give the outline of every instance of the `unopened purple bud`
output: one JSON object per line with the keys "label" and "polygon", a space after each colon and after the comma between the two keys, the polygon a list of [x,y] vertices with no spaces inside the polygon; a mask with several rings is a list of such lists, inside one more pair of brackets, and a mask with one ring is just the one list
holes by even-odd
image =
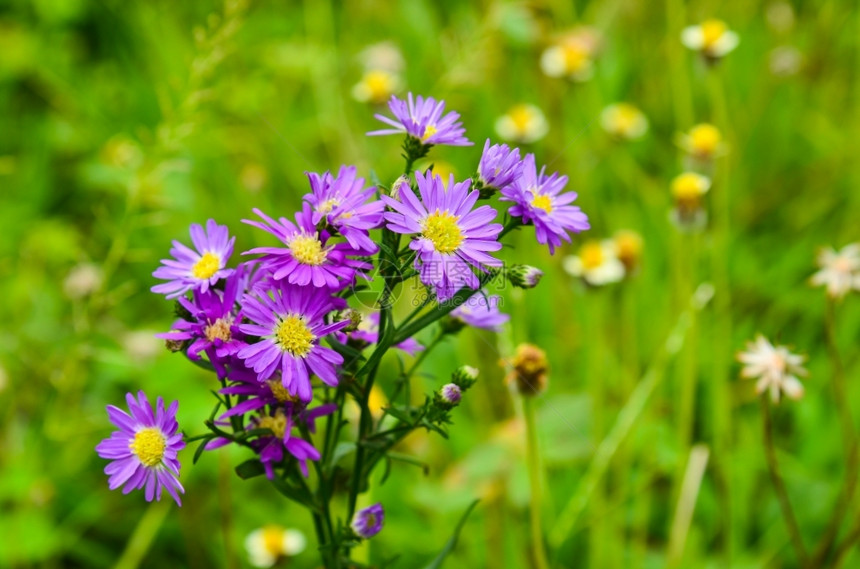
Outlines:
{"label": "unopened purple bud", "polygon": [[460,387],[452,382],[443,386],[440,391],[440,396],[443,401],[455,407],[460,401],[462,396],[462,392]]}

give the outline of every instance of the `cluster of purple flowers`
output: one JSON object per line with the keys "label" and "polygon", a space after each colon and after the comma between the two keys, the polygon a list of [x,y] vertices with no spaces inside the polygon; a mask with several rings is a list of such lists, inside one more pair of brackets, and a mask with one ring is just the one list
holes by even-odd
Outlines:
{"label": "cluster of purple flowers", "polygon": [[[337,410],[333,403],[314,404],[315,389],[338,386],[345,353],[332,348],[345,343],[359,351],[379,341],[379,312],[368,315],[359,323],[348,316],[346,299],[359,281],[366,280],[374,267],[369,258],[381,249],[371,232],[384,227],[388,232],[412,237],[407,247],[394,253],[411,256],[419,278],[440,303],[452,298],[461,288],[480,289],[479,275],[503,266],[493,254],[501,250],[500,235],[518,225],[534,225],[538,242],[548,245],[551,253],[574,233],[589,228],[587,216],[572,204],[577,194],[563,191],[568,177],[537,171],[533,155],[486,141],[475,180],[445,180],[431,172],[415,172],[414,181],[400,184],[390,195],[366,184],[354,167],[343,167],[336,173],[308,173],[310,188],[294,218],[274,218],[255,208],[256,219],[242,220],[274,237],[274,243],[242,252],[248,259],[228,269],[235,241],[226,227],[210,219],[205,227],[195,224],[189,229],[193,249],[174,240],[170,257],[152,275],[163,281],[151,290],[176,300],[179,318],[169,332],[160,335],[174,351],[182,351],[191,360],[208,360],[222,384],[220,393],[228,408],[216,420],[214,425],[244,428],[249,435],[243,439],[257,454],[269,478],[274,477],[276,468],[297,466],[307,477],[308,463],[321,457],[307,435],[315,432],[315,420]],[[121,429],[98,446],[99,455],[112,461],[106,468],[112,489],[125,484],[125,491],[145,487],[147,500],[160,497],[163,487],[179,502],[179,464],[175,453],[184,446],[176,421],[177,402],[165,409],[160,398],[154,411],[142,391],[136,400],[129,394],[130,415],[109,406],[110,419]],[[389,105],[396,118],[377,117],[393,128],[368,134],[406,133],[404,148],[418,148],[419,154],[438,144],[470,146],[456,112],[444,113],[445,102],[410,95],[406,102],[393,97]],[[500,298],[478,291],[450,315],[461,324],[496,330],[509,319],[499,311]],[[508,203],[509,228],[497,222],[498,210],[477,202],[496,193]],[[381,509],[360,525],[353,528],[360,537],[382,523]],[[424,348],[411,338],[393,346],[413,355]],[[226,445],[232,440],[222,436],[208,441],[207,449]]]}

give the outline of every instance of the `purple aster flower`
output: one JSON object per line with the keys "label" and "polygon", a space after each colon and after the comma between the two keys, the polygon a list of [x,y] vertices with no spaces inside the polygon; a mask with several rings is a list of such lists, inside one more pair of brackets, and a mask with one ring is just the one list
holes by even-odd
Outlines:
{"label": "purple aster flower", "polygon": [[380,502],[360,510],[355,513],[351,523],[351,527],[355,534],[364,539],[368,539],[374,536],[380,532],[382,528],[384,519],[384,510]]}
{"label": "purple aster flower", "polygon": [[448,383],[441,388],[439,392],[442,401],[452,406],[458,405],[462,397],[462,390],[456,383]]}
{"label": "purple aster flower", "polygon": [[369,268],[367,264],[346,257],[358,254],[348,243],[327,244],[328,235],[317,231],[310,204],[305,203],[302,211],[295,215],[296,224],[283,217],[276,221],[257,209],[252,210],[265,221],[243,220],[243,222],[273,234],[285,244],[287,248],[269,247],[261,247],[250,250],[242,254],[263,254],[260,260],[265,268],[271,272],[271,278],[278,280],[286,279],[290,284],[307,285],[312,283],[314,287],[340,288],[353,282],[357,270]]}
{"label": "purple aster flower", "polygon": [[564,241],[570,242],[569,231],[580,232],[590,228],[587,216],[579,207],[570,205],[577,197],[576,192],[560,193],[568,181],[568,176],[560,176],[556,173],[546,177],[544,167],[537,173],[533,154],[527,154],[523,161],[523,167],[520,177],[510,186],[502,191],[501,201],[510,201],[515,203],[508,211],[512,217],[521,217],[524,224],[534,223],[537,240],[540,244],[547,244],[551,254]]}
{"label": "purple aster flower", "polygon": [[451,317],[469,326],[499,332],[503,324],[510,320],[510,315],[498,311],[501,303],[501,297],[497,295],[487,296],[483,291],[479,291],[450,313]]}
{"label": "purple aster flower", "polygon": [[482,186],[502,190],[508,187],[519,177],[522,166],[519,149],[515,148],[511,149],[505,144],[498,144],[490,146],[490,140],[486,139],[478,170],[478,180]]}
{"label": "purple aster flower", "polygon": [[369,230],[379,227],[383,221],[382,212],[385,205],[379,200],[367,201],[375,195],[375,188],[364,189],[364,179],[356,177],[357,168],[342,166],[336,178],[329,171],[321,175],[311,172],[307,173],[313,193],[305,195],[303,199],[313,206],[312,221],[315,227],[323,220],[345,238],[352,248],[358,251],[371,254],[378,250],[378,246],[369,237]]}
{"label": "purple aster flower", "polygon": [[181,296],[178,301],[194,320],[179,319],[173,326],[173,331],[155,335],[166,340],[179,341],[190,341],[186,354],[191,360],[199,360],[204,351],[221,378],[226,375],[225,364],[227,360],[245,346],[244,336],[237,326],[243,317],[236,305],[238,298],[244,294],[249,280],[250,267],[246,264],[242,264],[226,280],[223,292],[213,289],[203,292],[194,290],[192,300]]}
{"label": "purple aster flower", "polygon": [[464,146],[474,144],[463,136],[465,132],[457,112],[450,112],[443,117],[445,103],[441,100],[437,102],[433,97],[425,98],[419,95],[414,99],[412,93],[407,94],[408,101],[404,101],[393,95],[389,103],[389,108],[397,120],[378,114],[374,117],[394,128],[368,132],[368,136],[395,134],[404,133],[418,140],[425,145],[442,145]]}
{"label": "purple aster flower", "polygon": [[[380,316],[379,312],[374,312],[363,318],[359,324],[357,329],[349,333],[343,332],[336,332],[335,337],[342,343],[346,343],[350,339],[357,340],[366,344],[374,344],[378,342],[378,333]],[[402,350],[411,356],[415,356],[417,352],[421,351],[425,348],[413,338],[411,337],[400,343],[393,345],[393,347]]]}
{"label": "purple aster flower", "polygon": [[260,381],[271,379],[279,370],[283,386],[291,395],[297,396],[304,401],[310,401],[312,397],[310,374],[315,374],[325,383],[331,386],[338,385],[336,366],[343,362],[342,356],[330,348],[319,345],[321,338],[348,325],[348,321],[325,324],[323,317],[333,309],[340,308],[329,289],[291,285],[282,281],[275,286],[257,295],[245,295],[243,302],[243,314],[251,323],[239,325],[239,331],[249,335],[259,337],[260,341],[241,348],[236,355],[256,372]]}
{"label": "purple aster flower", "polygon": [[162,260],[162,265],[152,273],[155,278],[170,281],[151,287],[152,292],[166,295],[169,299],[178,297],[190,290],[206,291],[220,279],[229,275],[231,270],[225,268],[227,261],[232,254],[235,237],[230,238],[227,226],[219,225],[212,219],[208,219],[205,232],[201,225],[193,223],[190,227],[190,235],[196,251],[175,240],[169,253],[175,258]]}
{"label": "purple aster flower", "polygon": [[178,432],[176,417],[179,401],[173,401],[165,411],[163,398],[159,397],[154,410],[143,391],[139,391],[137,401],[131,393],[125,395],[131,415],[114,406],[108,404],[107,411],[111,422],[119,428],[95,447],[100,457],[110,460],[104,471],[109,477],[109,488],[113,490],[124,485],[122,493],[126,494],[135,489],[145,488],[145,499],[149,501],[161,499],[162,489],[166,489],[180,506],[181,502],[178,493],[184,493],[184,489],[178,479],[180,464],[177,458],[177,452],[185,447],[182,434]]}
{"label": "purple aster flower", "polygon": [[390,231],[407,234],[419,234],[410,244],[410,248],[416,252],[415,267],[419,272],[421,281],[426,285],[435,287],[438,300],[443,301],[453,296],[462,286],[477,288],[480,284],[471,267],[486,271],[486,267],[498,267],[503,263],[486,252],[499,250],[502,246],[496,239],[503,226],[492,222],[497,212],[487,204],[472,210],[479,196],[479,191],[469,191],[471,181],[456,183],[452,174],[446,187],[441,178],[430,173],[415,173],[421,199],[407,186],[402,187],[399,193],[400,202],[388,196],[382,196],[383,201],[394,210],[384,213]]}
{"label": "purple aster flower", "polygon": [[265,436],[256,438],[249,443],[258,454],[269,479],[274,477],[273,465],[282,462],[285,457],[285,452],[290,454],[298,461],[300,469],[305,477],[309,476],[307,460],[319,460],[321,455],[312,443],[296,435],[292,430],[302,421],[309,421],[309,430],[313,431],[314,419],[334,412],[338,408],[334,403],[317,407],[309,411],[304,411],[300,414],[294,414],[294,410],[289,407],[276,409],[270,414],[253,418],[249,426],[252,429],[269,428],[272,432],[272,436]]}

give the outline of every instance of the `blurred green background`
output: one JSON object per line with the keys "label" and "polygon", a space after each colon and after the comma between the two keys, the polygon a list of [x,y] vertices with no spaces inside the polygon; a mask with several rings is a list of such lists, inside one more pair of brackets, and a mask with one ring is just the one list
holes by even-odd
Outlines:
{"label": "blurred green background", "polygon": [[[547,274],[535,291],[502,291],[512,322],[502,335],[466,330],[427,360],[425,387],[438,386],[458,361],[482,368],[481,382],[456,412],[451,441],[416,434],[404,449],[429,465],[429,474],[400,463],[372,494],[386,506],[386,527],[362,554],[375,562],[400,555],[393,567],[421,567],[436,554],[471,499],[481,498],[447,567],[530,567],[522,422],[499,363],[518,342],[531,341],[548,351],[552,369],[549,389],[537,402],[546,477],[543,523],[552,532],[572,496],[585,495],[584,509],[551,555],[554,567],[790,567],[797,566],[764,464],[760,413],[750,382],[739,382],[733,356],[757,331],[809,355],[806,397],[776,410],[778,455],[808,548],[819,538],[832,511],[844,468],[823,332],[824,292],[807,286],[817,247],[859,240],[860,12],[855,1],[753,2],[600,0],[568,2],[353,1],[258,2],[67,0],[14,0],[0,3],[0,472],[0,567],[245,567],[244,536],[271,522],[313,533],[308,513],[276,496],[263,480],[240,481],[231,467],[247,457],[236,449],[207,454],[192,468],[192,448],[183,452],[184,506],[146,504],[141,493],[109,492],[94,446],[111,431],[103,407],[138,389],[180,401],[179,422],[187,433],[198,434],[212,406],[213,378],[166,351],[152,335],[171,326],[173,306],[149,291],[152,273],[175,239],[188,241],[187,225],[213,217],[237,234],[237,252],[269,241],[239,221],[255,208],[290,217],[308,188],[304,173],[353,164],[390,182],[402,168],[397,137],[366,138],[383,109],[350,96],[364,69],[362,50],[385,39],[402,52],[404,90],[440,97],[461,114],[474,148],[435,148],[430,155],[462,179],[471,176],[496,119],[518,102],[535,104],[548,116],[548,136],[524,148],[566,175],[593,224],[588,236],[602,239],[625,227],[644,236],[644,264],[636,278],[602,289],[587,289],[560,269],[569,246],[553,257],[522,230],[504,258],[539,265]],[[680,234],[669,221],[669,181],[683,169],[675,137],[696,122],[715,122],[727,137],[730,153],[719,161],[708,207],[716,210],[711,226],[696,237]],[[603,34],[592,80],[578,84],[544,76],[537,62],[554,35],[582,23]],[[583,494],[583,479],[601,442],[655,357],[658,387],[593,489]],[[712,70],[679,43],[680,26],[719,16],[741,37],[740,46]],[[647,115],[651,130],[640,140],[618,144],[599,127],[600,109],[616,101],[631,101]],[[692,319],[679,352],[659,364],[665,340],[700,282],[715,284],[715,299]],[[860,306],[851,297],[838,306],[838,340],[850,379],[857,377]],[[688,456],[697,443],[711,451],[688,524],[675,510]],[[320,565],[312,546],[284,565],[307,569]],[[688,531],[679,545],[672,526]]]}

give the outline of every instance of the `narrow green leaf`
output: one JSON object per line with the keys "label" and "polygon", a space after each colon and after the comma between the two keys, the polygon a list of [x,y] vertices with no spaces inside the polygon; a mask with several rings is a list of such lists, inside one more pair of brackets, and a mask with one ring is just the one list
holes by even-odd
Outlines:
{"label": "narrow green leaf", "polygon": [[469,506],[456,526],[453,534],[437,557],[429,564],[424,569],[439,569],[442,565],[446,557],[453,551],[457,544],[459,537],[459,535],[464,526],[467,519],[480,500],[476,499]]}

